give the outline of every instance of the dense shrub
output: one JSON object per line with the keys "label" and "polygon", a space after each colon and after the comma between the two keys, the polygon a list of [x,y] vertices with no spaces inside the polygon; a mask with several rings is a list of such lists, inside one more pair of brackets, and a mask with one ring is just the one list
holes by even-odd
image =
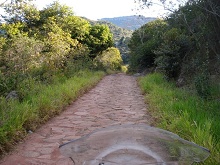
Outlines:
{"label": "dense shrub", "polygon": [[185,54],[190,47],[190,41],[188,37],[180,33],[182,32],[175,28],[171,28],[173,29],[168,30],[163,34],[162,39],[163,42],[161,44],[158,48],[154,50],[155,55],[156,53],[155,63],[158,69],[160,69],[165,75],[168,79],[173,79],[171,78],[177,79],[179,76],[181,71],[181,67],[183,59],[185,56]]}
{"label": "dense shrub", "polygon": [[154,66],[154,61],[156,56],[154,52],[154,50],[158,47],[161,42],[161,38],[163,33],[167,27],[167,25],[165,21],[159,19],[154,21],[153,21],[144,25],[133,33],[128,45],[131,51],[129,58],[129,70],[132,71],[141,71],[145,68],[151,67]]}
{"label": "dense shrub", "polygon": [[116,48],[112,47],[110,48],[109,48],[101,53],[100,55],[96,57],[95,62],[96,60],[96,65],[100,67],[103,67],[106,71],[107,69],[116,70],[121,70],[122,63],[122,59],[120,53],[120,51]]}
{"label": "dense shrub", "polygon": [[[178,85],[181,79],[183,80],[180,86],[186,85],[195,87],[194,90],[196,90],[199,95],[204,98],[208,97],[210,88],[210,84],[212,84],[210,77],[215,75],[217,82],[214,83],[219,83],[219,66],[220,60],[219,56],[220,52],[220,31],[218,30],[220,27],[220,14],[219,16],[220,1],[216,0],[187,0],[181,3],[180,4],[178,9],[173,9],[171,4],[167,3],[172,1],[160,0],[163,5],[172,12],[165,17],[163,21],[152,22],[148,23],[135,31],[133,34],[128,47],[131,49],[130,60],[130,64],[129,68],[133,71],[143,70],[145,68],[152,67],[148,64],[153,63],[156,69],[162,71],[167,78],[176,80]],[[151,1],[146,0],[146,1],[139,0],[139,2],[142,7],[146,6],[150,7],[152,5]],[[152,46],[148,47],[149,43],[153,43]]]}

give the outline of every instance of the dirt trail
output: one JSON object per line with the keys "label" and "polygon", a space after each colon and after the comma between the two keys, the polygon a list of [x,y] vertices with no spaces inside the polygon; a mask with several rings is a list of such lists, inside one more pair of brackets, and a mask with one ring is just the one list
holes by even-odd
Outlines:
{"label": "dirt trail", "polygon": [[122,123],[141,123],[150,124],[150,118],[147,114],[146,107],[144,99],[138,86],[135,77],[122,74],[117,74],[104,77],[96,87],[81,97],[71,105],[67,107],[65,111],[60,115],[54,118],[47,123],[35,132],[29,135],[24,142],[18,145],[13,153],[7,156],[1,161],[1,165],[69,165],[73,163],[69,159],[62,156],[59,152],[59,145],[82,136],[98,128],[99,128]]}

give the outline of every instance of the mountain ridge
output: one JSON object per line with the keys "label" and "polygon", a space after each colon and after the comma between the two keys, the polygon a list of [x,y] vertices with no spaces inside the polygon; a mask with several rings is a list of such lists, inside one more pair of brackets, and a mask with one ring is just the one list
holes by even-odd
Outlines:
{"label": "mountain ridge", "polygon": [[100,21],[106,21],[114,24],[122,28],[130,30],[135,30],[139,28],[143,25],[151,21],[153,21],[157,19],[156,17],[147,17],[140,15],[131,15],[129,16],[123,16],[108,18],[102,18],[97,20]]}

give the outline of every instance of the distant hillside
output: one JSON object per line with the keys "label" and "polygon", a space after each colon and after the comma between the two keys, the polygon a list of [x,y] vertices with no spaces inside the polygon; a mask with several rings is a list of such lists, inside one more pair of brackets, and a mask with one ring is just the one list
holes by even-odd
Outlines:
{"label": "distant hillside", "polygon": [[107,25],[112,33],[113,33],[115,44],[117,44],[122,37],[128,38],[126,37],[130,38],[133,32],[132,30],[125,29],[118,26],[112,23],[105,21],[99,21],[101,20],[95,22],[98,24],[103,24]]}
{"label": "distant hillside", "polygon": [[124,62],[125,63],[127,63],[128,56],[129,54],[129,50],[127,44],[129,41],[132,35],[133,32],[134,31],[123,28],[122,28],[110,22],[102,20],[96,21],[88,19],[84,17],[82,18],[85,19],[90,22],[91,25],[100,24],[104,24],[108,26],[110,30],[113,35],[113,39],[116,47],[120,50],[121,55]]}
{"label": "distant hillside", "polygon": [[115,47],[117,47],[120,51],[122,58],[124,62],[125,63],[129,62],[127,61],[129,52],[128,46],[127,45],[131,37],[133,32],[132,30],[127,30],[129,29],[122,28],[114,24],[107,21],[100,20],[98,21],[92,22],[90,21],[91,24],[104,24],[108,26],[113,35],[114,43],[115,43]]}
{"label": "distant hillside", "polygon": [[84,17],[83,18],[89,21],[91,25],[100,24],[104,24],[108,26],[113,35],[114,42],[116,47],[120,50],[121,55],[124,62],[126,65],[129,55],[129,49],[127,45],[132,35],[133,31],[134,30],[139,28],[143,25],[147,23],[156,19],[156,18],[151,17],[137,16],[122,16],[124,17],[105,18],[100,19],[97,21],[91,20]]}
{"label": "distant hillside", "polygon": [[107,21],[112,23],[115,24],[115,25],[125,29],[134,30],[139,28],[143,25],[147,23],[156,19],[155,17],[147,17],[141,16],[135,15],[137,16],[126,16],[110,18],[103,18],[98,20],[101,21]]}

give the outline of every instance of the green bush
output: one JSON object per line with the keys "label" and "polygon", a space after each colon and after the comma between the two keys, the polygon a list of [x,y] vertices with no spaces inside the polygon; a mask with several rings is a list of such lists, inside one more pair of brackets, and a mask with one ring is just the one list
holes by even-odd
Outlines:
{"label": "green bush", "polygon": [[210,80],[208,75],[203,73],[204,74],[197,75],[195,78],[195,87],[197,92],[199,96],[205,99],[206,99],[210,96],[211,92]]}
{"label": "green bush", "polygon": [[152,39],[145,43],[139,45],[131,52],[129,60],[129,71],[140,71],[146,69],[144,68],[149,68],[155,65],[154,63],[155,57],[156,57],[154,52],[153,51],[156,47],[157,43]]}
{"label": "green bush", "polygon": [[164,33],[162,38],[163,42],[159,45],[157,49],[154,50],[155,55],[156,53],[155,63],[158,69],[162,71],[168,79],[173,79],[171,78],[177,79],[179,76],[181,72],[181,70],[183,59],[185,56],[185,52],[189,49],[190,45],[189,37],[185,36],[186,35],[181,34],[180,30],[176,29],[177,28],[173,28],[169,30],[168,30]]}
{"label": "green bush", "polygon": [[72,49],[65,61],[64,66],[64,73],[67,77],[71,77],[72,76],[76,73],[77,73],[81,70],[89,69],[92,70],[94,69],[94,65],[92,60],[89,56],[89,51],[88,47],[81,45],[79,45],[76,49]]}
{"label": "green bush", "polygon": [[122,64],[122,59],[120,53],[120,51],[116,48],[113,47],[109,48],[101,53],[100,55],[96,57],[95,61],[97,66],[106,69],[104,70],[110,69],[114,71],[119,70],[121,70]]}
{"label": "green bush", "polygon": [[155,65],[154,62],[156,56],[154,52],[155,49],[159,46],[162,41],[161,39],[163,34],[167,28],[167,23],[163,20],[158,19],[156,20],[148,23],[144,25],[140,28],[134,31],[130,40],[128,44],[128,46],[131,52],[129,56],[129,71],[131,72],[135,72],[144,70],[145,68],[149,68]]}

